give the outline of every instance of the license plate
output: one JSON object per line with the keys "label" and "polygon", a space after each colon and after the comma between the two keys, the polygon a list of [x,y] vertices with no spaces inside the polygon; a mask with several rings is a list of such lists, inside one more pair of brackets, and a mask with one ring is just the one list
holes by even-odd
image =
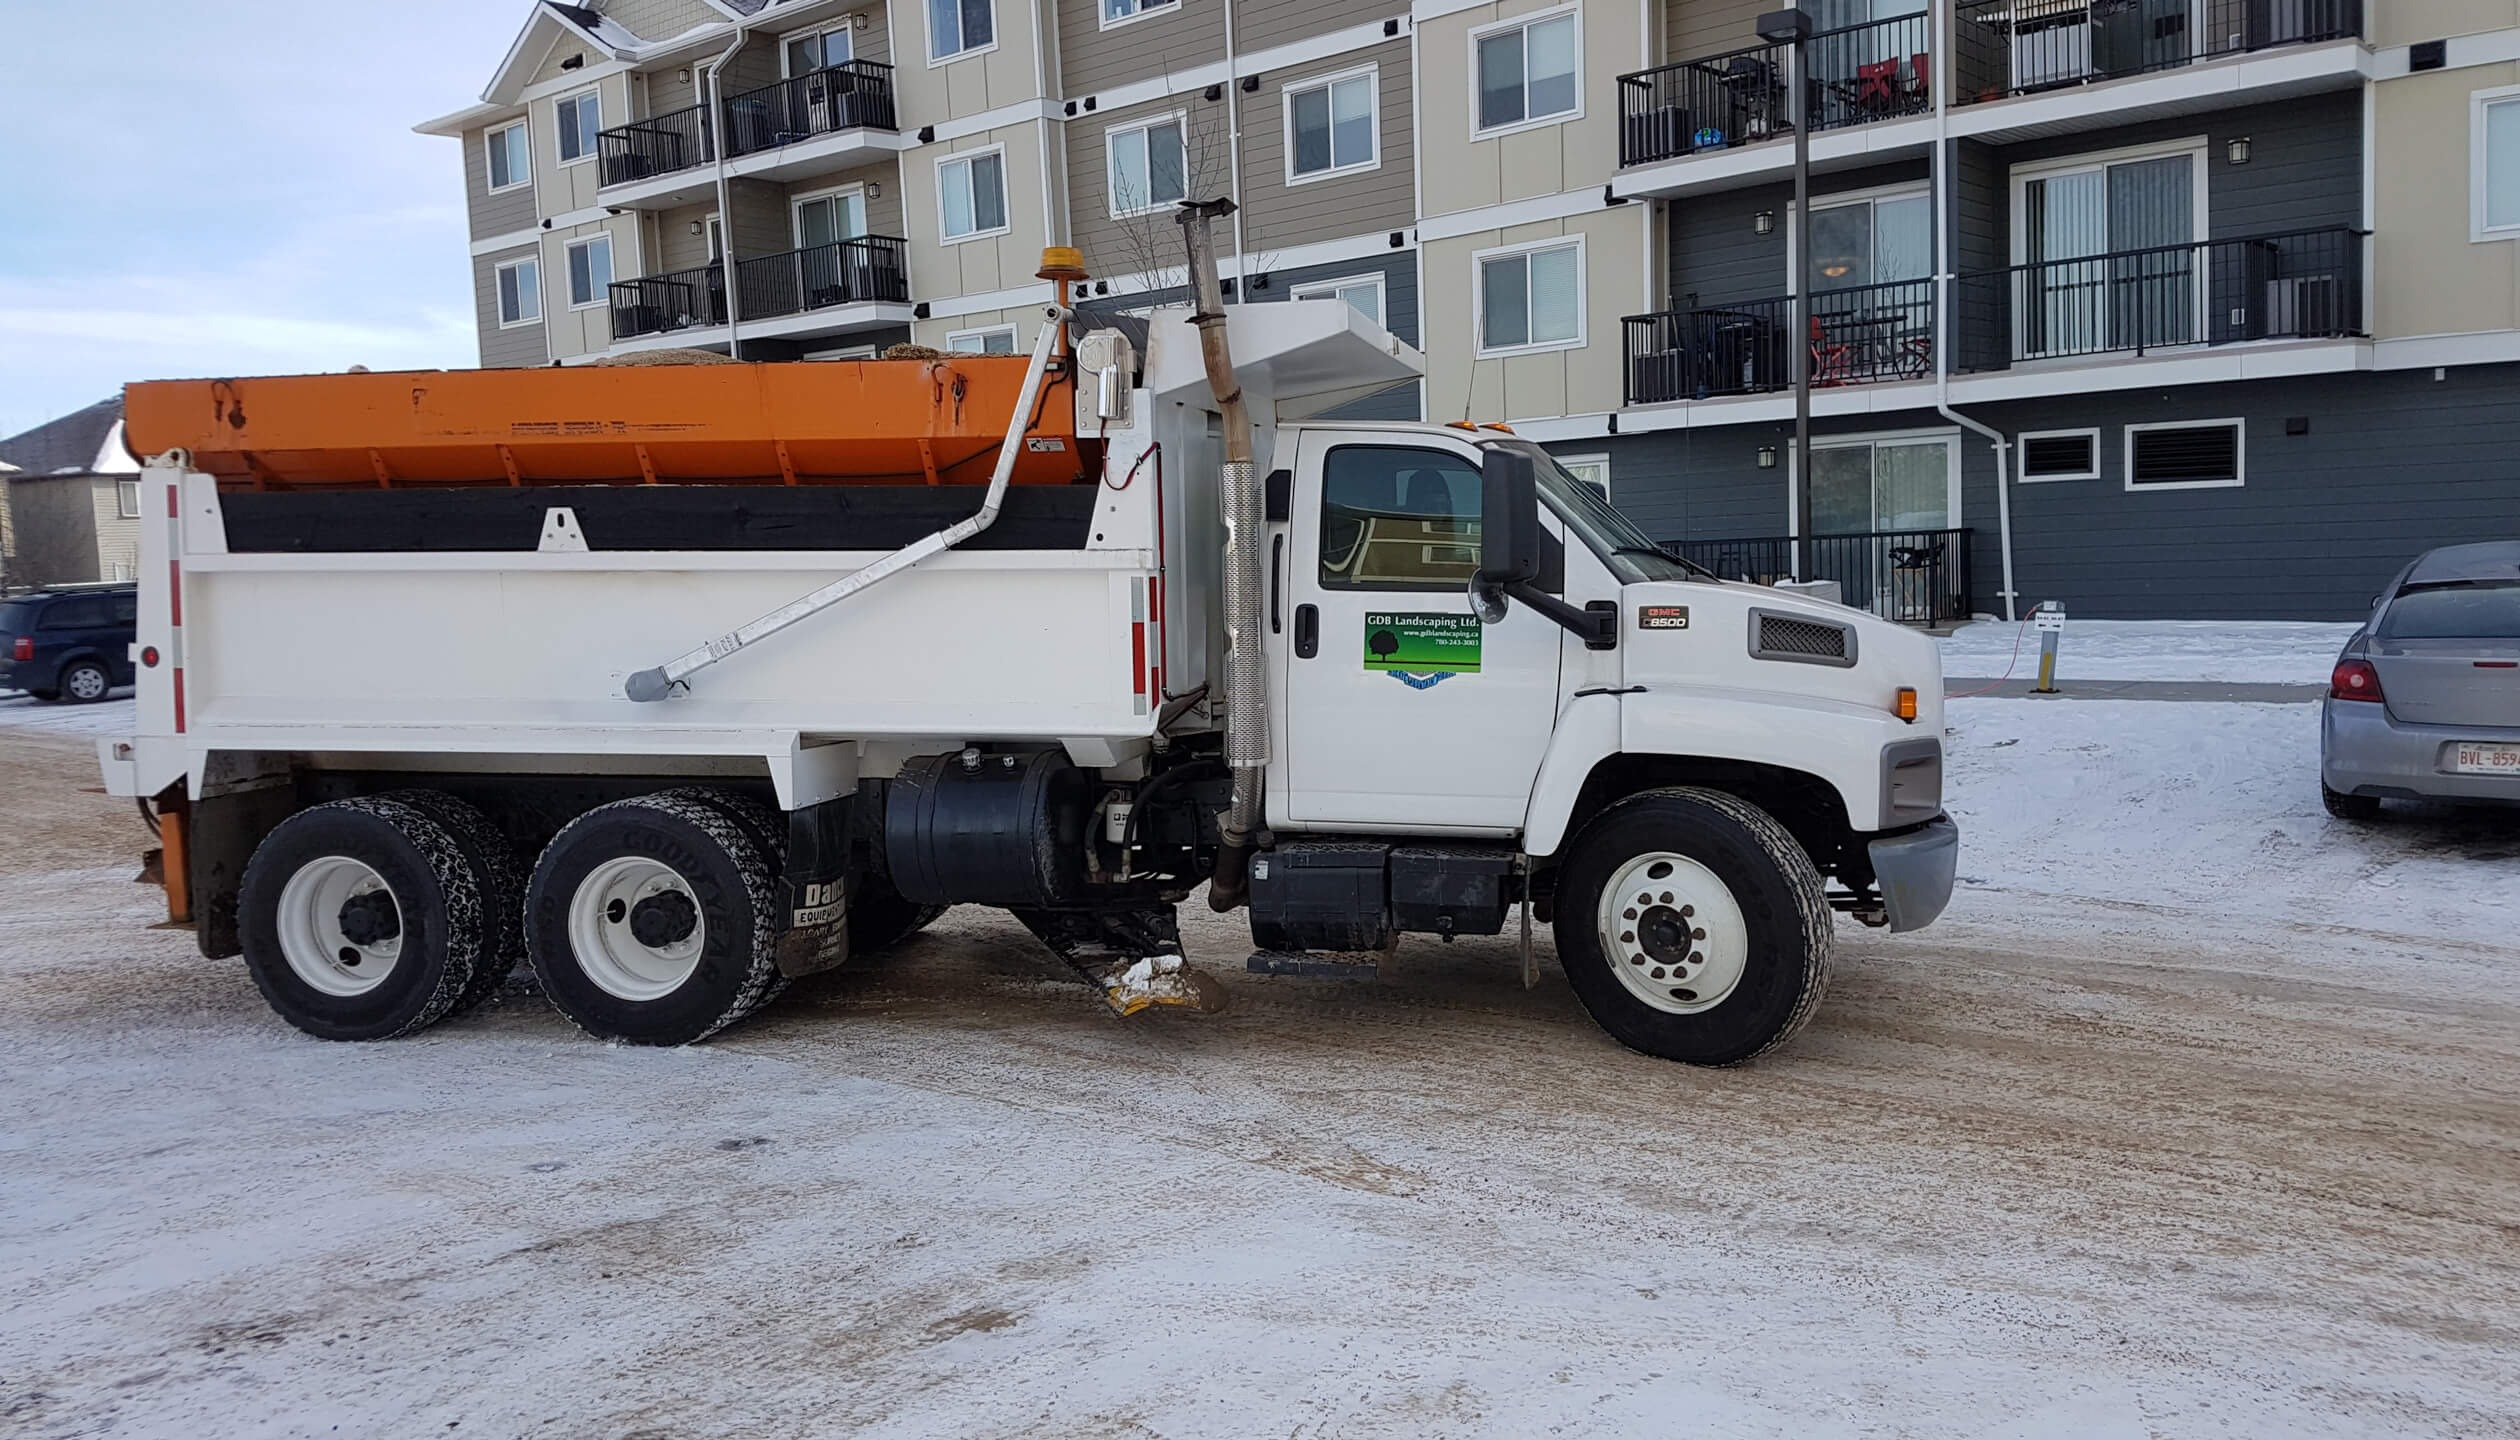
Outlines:
{"label": "license plate", "polygon": [[2456,743],[2452,748],[2452,771],[2463,774],[2503,774],[2520,776],[2520,744],[2486,743]]}

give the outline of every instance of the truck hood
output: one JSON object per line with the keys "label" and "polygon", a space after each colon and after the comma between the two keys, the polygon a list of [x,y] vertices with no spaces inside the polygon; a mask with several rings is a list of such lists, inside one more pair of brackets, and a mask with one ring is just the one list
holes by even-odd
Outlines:
{"label": "truck hood", "polygon": [[1625,684],[1652,688],[1723,689],[1790,695],[1880,713],[1894,708],[1901,687],[1917,691],[1916,734],[1938,737],[1943,723],[1943,685],[1940,649],[1933,637],[1850,607],[1743,582],[1664,581],[1631,584],[1622,588],[1622,672]]}

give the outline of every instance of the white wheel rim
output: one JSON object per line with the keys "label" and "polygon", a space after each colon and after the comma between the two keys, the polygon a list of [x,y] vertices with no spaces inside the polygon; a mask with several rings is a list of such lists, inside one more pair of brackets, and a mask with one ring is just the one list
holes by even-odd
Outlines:
{"label": "white wheel rim", "polygon": [[69,686],[70,692],[76,699],[91,700],[101,697],[110,688],[102,673],[91,667],[82,667],[73,671]]}
{"label": "white wheel rim", "polygon": [[1737,989],[1746,967],[1747,933],[1741,909],[1726,885],[1703,864],[1674,852],[1653,852],[1634,857],[1619,868],[1601,894],[1596,924],[1603,954],[1621,982],[1640,1002],[1666,1013],[1694,1015],[1719,1005]]}
{"label": "white wheel rim", "polygon": [[[383,984],[398,965],[402,943],[402,906],[378,874],[364,863],[341,855],[314,859],[295,872],[285,884],[278,906],[278,937],[284,959],[296,977],[322,994],[342,998],[363,996]],[[395,934],[363,944],[352,942],[344,932],[344,909],[353,899],[380,894],[394,908]]]}
{"label": "white wheel rim", "polygon": [[[600,864],[581,881],[569,902],[568,929],[573,953],[584,974],[605,993],[631,1002],[656,1000],[677,991],[696,971],[706,940],[706,926],[690,884],[672,868],[643,857],[622,857]],[[679,940],[652,946],[638,939],[631,922],[634,909],[644,900],[677,893],[692,905],[691,931]]]}

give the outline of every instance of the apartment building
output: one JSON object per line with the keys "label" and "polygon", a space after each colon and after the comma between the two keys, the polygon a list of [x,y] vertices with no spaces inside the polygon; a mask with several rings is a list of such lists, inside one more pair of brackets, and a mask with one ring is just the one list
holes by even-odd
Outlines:
{"label": "apartment building", "polygon": [[[1424,384],[1346,398],[1336,415],[1505,421],[1542,439],[1659,538],[1732,575],[1784,574],[1797,506],[1792,381],[1797,348],[1812,371],[1814,561],[1857,605],[1928,621],[2054,599],[2085,615],[2347,617],[2407,555],[2520,513],[2520,159],[2520,0],[2302,0],[1814,0],[1803,62],[1754,34],[1762,0],[620,0],[584,6],[534,3],[479,103],[421,128],[463,140],[485,364],[540,364],[675,344],[777,359],[859,356],[898,340],[991,351],[1029,347],[1041,247],[1076,244],[1097,277],[1087,304],[1128,310],[1178,296],[1182,278],[1169,206],[1184,195],[1232,195],[1228,292],[1236,303],[1340,295],[1427,354]],[[1792,156],[1799,126],[1813,158],[1809,319],[1796,334]]]}

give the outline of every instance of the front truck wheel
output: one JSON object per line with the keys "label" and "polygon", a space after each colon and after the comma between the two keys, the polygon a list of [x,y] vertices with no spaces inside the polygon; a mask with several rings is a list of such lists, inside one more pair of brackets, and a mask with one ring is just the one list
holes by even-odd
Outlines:
{"label": "front truck wheel", "polygon": [[554,837],[535,867],[526,904],[526,942],[533,969],[554,1005],[590,1035],[636,1044],[679,1045],[699,1041],[765,1005],[785,987],[775,960],[778,918],[774,865],[750,830],[721,808],[688,795],[657,794],[618,801],[581,815]]}
{"label": "front truck wheel", "polygon": [[327,1040],[381,1040],[420,1030],[453,1012],[467,995],[499,928],[496,888],[459,837],[420,807],[382,796],[334,802],[300,811],[277,826],[256,848],[241,879],[238,916],[243,953],[250,973],[272,1009],[302,1031]]}
{"label": "front truck wheel", "polygon": [[1597,815],[1576,841],[1560,884],[1555,929],[1561,961],[1580,1000],[1600,1025],[1619,1041],[1650,1056],[1720,1067],[1747,1061],[1786,1041],[1809,1019],[1825,988],[1835,929],[1822,878],[1799,842],[1765,811],[1729,794],[1696,787],[1645,791]]}

